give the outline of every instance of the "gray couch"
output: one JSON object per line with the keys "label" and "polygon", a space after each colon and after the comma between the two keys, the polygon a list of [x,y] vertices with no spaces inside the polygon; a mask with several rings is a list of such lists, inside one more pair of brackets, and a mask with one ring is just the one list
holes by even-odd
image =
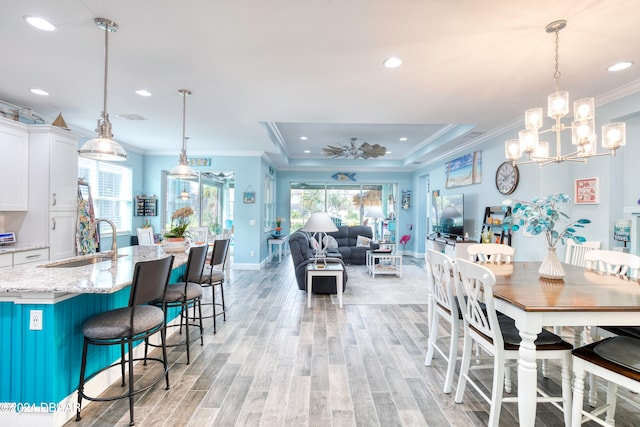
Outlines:
{"label": "gray couch", "polygon": [[338,244],[338,250],[345,264],[364,265],[366,261],[366,251],[369,250],[377,249],[379,245],[372,243],[367,247],[357,247],[357,236],[363,236],[372,239],[372,229],[368,226],[339,226],[337,232],[326,233],[335,238]]}

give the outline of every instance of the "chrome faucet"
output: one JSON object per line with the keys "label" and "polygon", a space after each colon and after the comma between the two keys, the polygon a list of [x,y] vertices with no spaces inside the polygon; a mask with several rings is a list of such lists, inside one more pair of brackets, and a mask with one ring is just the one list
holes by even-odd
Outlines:
{"label": "chrome faucet", "polygon": [[111,245],[112,258],[114,262],[118,261],[117,233],[115,224],[111,220],[104,218],[98,218],[93,222],[91,226],[90,235],[94,234],[99,223],[102,222],[106,222],[111,226],[113,234],[112,237],[112,247]]}

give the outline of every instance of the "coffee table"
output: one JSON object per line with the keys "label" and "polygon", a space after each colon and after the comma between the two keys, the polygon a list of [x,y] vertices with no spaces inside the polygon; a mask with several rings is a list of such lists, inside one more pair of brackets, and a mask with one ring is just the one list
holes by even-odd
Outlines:
{"label": "coffee table", "polygon": [[366,254],[366,267],[369,274],[374,278],[376,275],[393,274],[397,275],[398,277],[402,277],[402,255],[399,255],[393,251],[368,250]]}

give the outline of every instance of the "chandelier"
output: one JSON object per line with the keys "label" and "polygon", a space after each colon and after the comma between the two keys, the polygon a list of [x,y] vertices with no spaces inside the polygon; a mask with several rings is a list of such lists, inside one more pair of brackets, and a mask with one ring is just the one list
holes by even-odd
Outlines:
{"label": "chandelier", "polygon": [[[543,123],[543,108],[534,108],[525,111],[525,129],[519,132],[519,139],[506,140],[505,145],[505,158],[515,163],[523,164],[536,163],[543,166],[553,163],[560,163],[566,161],[581,162],[585,163],[589,157],[615,155],[617,149],[625,145],[626,141],[626,132],[625,123],[609,123],[602,126],[602,147],[611,151],[597,153],[597,139],[594,113],[595,107],[594,98],[585,98],[574,102],[573,119],[570,125],[566,125],[560,120],[569,113],[569,94],[565,91],[560,91],[559,86],[560,73],[559,68],[559,31],[566,27],[566,20],[558,20],[546,25],[546,33],[555,33],[555,70],[554,75],[556,91],[548,96],[547,115],[556,121],[550,128],[541,130]],[[572,138],[572,143],[575,147],[573,152],[563,155],[561,147],[562,143],[561,133],[566,130],[571,130]],[[539,141],[539,136],[547,133],[556,134],[556,152],[554,157],[549,154],[549,142]],[[524,154],[528,154],[529,161],[517,162]]]}
{"label": "chandelier", "polygon": [[372,145],[366,142],[358,146],[356,143],[357,138],[352,137],[350,145],[330,146],[322,149],[325,155],[335,158],[345,158],[362,159],[375,158],[383,156],[386,154],[386,147],[376,144]]}

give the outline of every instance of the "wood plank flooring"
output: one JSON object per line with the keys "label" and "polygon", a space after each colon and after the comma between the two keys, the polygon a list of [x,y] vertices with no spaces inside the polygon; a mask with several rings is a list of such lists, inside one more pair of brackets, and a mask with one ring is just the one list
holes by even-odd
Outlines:
{"label": "wood plank flooring", "polygon": [[[453,395],[441,392],[447,364],[437,356],[431,367],[424,367],[428,332],[427,305],[345,305],[343,309],[332,304],[329,296],[314,295],[312,309],[306,309],[306,293],[297,289],[290,257],[284,257],[282,263],[268,265],[260,271],[232,271],[231,280],[225,284],[227,322],[219,318],[218,331],[214,336],[211,318],[207,320],[203,347],[197,342],[191,344],[191,364],[187,366],[184,346],[169,349],[171,390],[165,391],[163,382],[136,398],[135,419],[138,426],[412,426],[484,426],[488,419],[488,405],[468,386],[462,404],[453,403]],[[81,422],[67,422],[68,427],[128,425],[128,401],[121,400],[114,403],[84,403]],[[559,426],[563,424],[561,412],[547,404],[539,404],[536,422],[537,426]],[[616,421],[618,426],[639,424],[640,419],[625,401],[619,403]],[[500,426],[517,426],[517,404],[503,404]],[[552,378],[539,381],[552,392],[559,393],[557,366],[551,366]],[[159,373],[156,368],[137,366],[136,371],[137,382]],[[404,262],[424,265],[422,260],[405,257]],[[490,386],[491,378],[486,376],[484,383]],[[517,390],[516,378],[512,389]]]}

